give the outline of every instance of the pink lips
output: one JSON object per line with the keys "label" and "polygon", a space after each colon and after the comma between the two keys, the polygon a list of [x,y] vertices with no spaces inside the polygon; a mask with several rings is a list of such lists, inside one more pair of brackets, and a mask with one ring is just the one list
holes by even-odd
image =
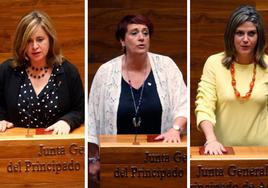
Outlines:
{"label": "pink lips", "polygon": [[242,49],[245,50],[249,49],[251,47],[249,46],[241,46]]}
{"label": "pink lips", "polygon": [[145,48],[145,45],[144,44],[143,44],[136,45],[140,48]]}
{"label": "pink lips", "polygon": [[33,52],[32,55],[36,55],[40,54],[40,52]]}

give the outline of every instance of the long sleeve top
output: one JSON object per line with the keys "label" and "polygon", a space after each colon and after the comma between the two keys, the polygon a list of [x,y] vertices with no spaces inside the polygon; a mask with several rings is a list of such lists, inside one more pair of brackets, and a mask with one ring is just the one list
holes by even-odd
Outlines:
{"label": "long sleeve top", "polygon": [[[102,65],[97,72],[94,78],[90,92],[89,99],[89,119],[88,130],[89,142],[98,144],[98,134],[117,134],[117,113],[121,91],[122,67],[122,61],[123,55],[118,57],[117,57]],[[174,120],[178,117],[186,117],[186,96],[187,98],[186,89],[182,75],[180,71],[173,60],[166,56],[150,53],[148,53],[151,67],[155,77],[155,80],[162,107],[161,132],[164,132],[171,128]]]}
{"label": "long sleeve top", "polygon": [[[248,100],[244,100],[236,98],[231,82],[231,71],[222,65],[222,60],[224,56],[224,53],[219,53],[209,57],[205,63],[202,76],[198,86],[198,93],[196,99],[196,109],[195,111],[197,119],[197,127],[204,120],[210,121],[214,126],[215,135],[219,141],[226,146],[245,145],[268,145],[268,129],[267,112],[268,108],[267,104],[268,94],[268,70],[264,69],[257,65],[256,72],[256,79],[251,96]],[[245,65],[236,63],[234,64],[235,70],[236,87],[242,96],[246,94],[249,90],[249,85],[252,79],[254,64],[249,64]],[[265,62],[268,62],[268,58],[265,54]]]}
{"label": "long sleeve top", "polygon": [[[56,87],[58,87],[58,95],[59,99],[58,112],[51,122],[54,123],[59,120],[63,120],[67,122],[70,126],[72,130],[77,127],[84,122],[84,92],[82,82],[77,68],[66,60],[58,67],[60,70],[56,77]],[[0,64],[0,120],[6,120],[12,122],[15,126],[19,126],[20,124],[19,112],[17,103],[18,101],[21,84],[25,78],[25,74],[22,73],[22,70],[11,68],[11,64],[12,60],[10,59]]]}

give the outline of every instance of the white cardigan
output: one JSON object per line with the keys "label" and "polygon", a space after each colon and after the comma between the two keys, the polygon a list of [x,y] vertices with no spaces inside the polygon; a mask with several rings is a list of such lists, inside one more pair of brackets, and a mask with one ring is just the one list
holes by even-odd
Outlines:
{"label": "white cardigan", "polygon": [[[122,67],[122,59],[124,55],[121,55],[100,66],[94,78],[91,88],[89,98],[89,117],[88,130],[89,142],[98,144],[98,135],[103,134],[117,134],[117,112],[119,104],[119,99],[121,91]],[[162,107],[161,132],[165,132],[172,127],[174,119],[180,116],[181,117],[186,117],[187,113],[187,100],[186,87],[181,73],[173,60],[166,56],[150,53],[148,53],[150,63],[154,76],[158,93]]]}

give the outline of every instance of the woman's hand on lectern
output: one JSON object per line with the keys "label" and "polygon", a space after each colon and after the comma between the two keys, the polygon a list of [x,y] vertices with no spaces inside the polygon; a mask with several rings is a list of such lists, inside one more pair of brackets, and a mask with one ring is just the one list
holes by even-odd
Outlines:
{"label": "woman's hand on lectern", "polygon": [[14,127],[13,123],[9,122],[5,120],[1,120],[0,123],[0,132],[5,132],[7,128],[8,129]]}
{"label": "woman's hand on lectern", "polygon": [[168,131],[156,137],[155,140],[163,140],[163,142],[168,143],[180,143],[181,141],[180,134],[181,133],[173,128],[170,128]]}
{"label": "woman's hand on lectern", "polygon": [[70,127],[68,123],[62,120],[60,120],[58,121],[54,124],[45,129],[45,131],[52,131],[53,129],[53,133],[51,134],[55,135],[56,134],[60,135],[69,134],[70,130]]}
{"label": "woman's hand on lectern", "polygon": [[225,151],[226,153],[226,150],[222,144],[216,140],[210,140],[212,141],[207,141],[204,145],[205,148],[204,153],[204,154],[215,155],[222,155]]}
{"label": "woman's hand on lectern", "polygon": [[223,145],[219,142],[218,141],[214,132],[214,126],[211,122],[207,120],[204,120],[200,122],[200,126],[202,129],[206,137],[206,143],[204,145],[205,149],[204,150],[204,154],[215,155],[221,155],[226,151]]}
{"label": "woman's hand on lectern", "polygon": [[180,136],[181,132],[185,130],[187,119],[185,117],[181,116],[180,116],[176,118],[175,119],[173,123],[173,127],[168,130],[167,132],[163,133],[155,138],[155,140],[163,140],[164,143],[179,143],[181,142],[181,138]]}

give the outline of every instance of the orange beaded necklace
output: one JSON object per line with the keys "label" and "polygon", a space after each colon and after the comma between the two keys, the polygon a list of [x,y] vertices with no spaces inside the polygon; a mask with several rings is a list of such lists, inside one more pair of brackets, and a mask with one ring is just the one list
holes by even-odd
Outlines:
{"label": "orange beaded necklace", "polygon": [[231,71],[232,82],[231,82],[234,92],[234,93],[237,98],[241,98],[246,100],[249,99],[253,90],[256,76],[256,63],[254,63],[253,74],[253,76],[249,86],[249,91],[243,96],[241,96],[239,91],[238,91],[236,87],[235,72],[234,63],[231,64],[230,73]]}

